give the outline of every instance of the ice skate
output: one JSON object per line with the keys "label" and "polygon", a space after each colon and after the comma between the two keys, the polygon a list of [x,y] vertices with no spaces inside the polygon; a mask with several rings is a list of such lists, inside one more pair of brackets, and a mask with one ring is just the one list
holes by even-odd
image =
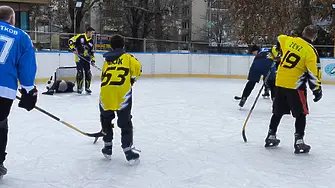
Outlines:
{"label": "ice skate", "polygon": [[267,91],[266,89],[262,95],[263,98],[268,99],[270,96],[268,89]]}
{"label": "ice skate", "polygon": [[85,89],[85,90],[87,94],[91,94],[93,92],[88,88]]}
{"label": "ice skate", "polygon": [[78,94],[82,94],[83,90],[82,88],[78,88],[77,91]]}
{"label": "ice skate", "polygon": [[298,154],[305,153],[309,153],[309,152],[311,148],[311,146],[304,143],[304,142],[303,138],[295,138],[295,142],[294,146],[295,150],[294,153]]}
{"label": "ice skate", "polygon": [[104,147],[101,151],[106,159],[111,160],[112,152],[112,146],[113,148],[112,142],[105,142]]}
{"label": "ice skate", "polygon": [[4,175],[8,174],[7,173],[7,170],[5,166],[4,166],[2,162],[0,165],[0,179],[2,179]]}
{"label": "ice skate", "polygon": [[242,98],[239,103],[239,106],[242,108],[244,105],[247,99],[246,97],[242,97]]}
{"label": "ice skate", "polygon": [[265,146],[263,146],[267,148],[274,147],[275,147],[279,145],[280,141],[281,140],[277,139],[275,134],[268,134],[268,135],[265,140]]}
{"label": "ice skate", "polygon": [[140,161],[139,157],[140,157],[139,153],[133,151],[137,151],[139,152],[141,151],[134,148],[128,147],[126,148],[123,149],[123,150],[125,154],[126,158],[129,163],[129,165],[134,165],[139,163]]}

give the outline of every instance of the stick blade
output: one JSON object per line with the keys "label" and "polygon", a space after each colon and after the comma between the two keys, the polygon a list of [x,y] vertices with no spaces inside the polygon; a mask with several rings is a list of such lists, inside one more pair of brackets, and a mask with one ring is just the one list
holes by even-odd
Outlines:
{"label": "stick blade", "polygon": [[86,133],[87,136],[92,137],[101,137],[105,135],[101,130],[100,132],[94,133]]}
{"label": "stick blade", "polygon": [[242,130],[242,135],[244,142],[247,142],[246,134],[245,133],[245,129]]}
{"label": "stick blade", "polygon": [[99,137],[95,137],[93,144],[96,144],[97,140],[98,142]]}
{"label": "stick blade", "polygon": [[241,100],[242,98],[243,97],[235,96],[234,99],[237,100]]}

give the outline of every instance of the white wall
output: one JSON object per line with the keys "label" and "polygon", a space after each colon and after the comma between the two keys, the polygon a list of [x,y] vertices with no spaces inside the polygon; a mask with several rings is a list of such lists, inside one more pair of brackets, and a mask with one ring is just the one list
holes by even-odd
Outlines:
{"label": "white wall", "polygon": [[[224,75],[228,76],[232,75],[243,76],[247,76],[251,64],[254,56],[223,55],[195,54],[187,54],[165,53],[158,54],[144,53],[131,53],[142,63],[143,69],[143,74],[152,75],[165,75],[174,74],[188,75],[192,74],[201,75]],[[38,67],[37,78],[40,79],[49,78],[59,66],[75,66],[73,53],[49,53],[37,53],[37,59]],[[332,75],[328,73],[335,68],[335,59],[321,59],[323,75],[323,80],[330,81],[335,81],[335,73]],[[102,68],[103,60],[102,54],[97,53],[96,56],[96,65]],[[92,67],[92,72],[93,76],[98,76],[100,75],[99,71]]]}

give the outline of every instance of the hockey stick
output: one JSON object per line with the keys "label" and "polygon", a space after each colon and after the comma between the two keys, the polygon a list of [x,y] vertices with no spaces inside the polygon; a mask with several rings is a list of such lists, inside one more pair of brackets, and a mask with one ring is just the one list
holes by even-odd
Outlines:
{"label": "hockey stick", "polygon": [[79,57],[89,63],[94,67],[100,71],[102,71],[102,69],[96,65],[94,64],[92,64],[87,60],[80,55],[78,53],[78,57]]}
{"label": "hockey stick", "polygon": [[95,65],[91,65],[100,71],[101,71],[103,70],[99,67]]}
{"label": "hockey stick", "polygon": [[246,134],[245,132],[247,123],[250,117],[253,110],[254,109],[260,95],[267,82],[270,75],[274,66],[276,65],[276,62],[273,62],[273,63],[265,78],[261,88],[258,93],[256,98],[250,110],[249,111],[249,112],[243,126],[242,131],[242,135],[244,142],[247,142]]}
{"label": "hockey stick", "polygon": [[241,100],[242,98],[243,97],[235,96],[234,99],[237,100]]}
{"label": "hockey stick", "polygon": [[[94,143],[99,139],[97,138],[104,136],[105,134],[105,133],[101,131],[96,133],[88,133],[84,132],[72,125],[62,120],[58,117],[52,114],[37,106],[34,107],[34,108],[39,111],[47,115],[57,121],[78,132],[82,134],[83,135],[90,137],[95,137]],[[19,100],[21,100],[21,98],[17,96],[15,97]]]}

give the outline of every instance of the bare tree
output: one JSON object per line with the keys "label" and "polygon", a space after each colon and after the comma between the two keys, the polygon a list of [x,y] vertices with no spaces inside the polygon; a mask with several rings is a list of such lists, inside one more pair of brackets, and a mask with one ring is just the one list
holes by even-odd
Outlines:
{"label": "bare tree", "polygon": [[[288,33],[292,28],[292,23],[290,19],[293,12],[288,8],[288,4],[292,5],[291,0],[271,1],[262,0],[258,1],[238,0],[234,0],[230,5],[231,16],[234,22],[235,35],[240,36],[240,39],[245,42],[250,44],[251,43],[260,40],[264,42],[274,42],[275,36],[279,33]],[[258,6],[262,4],[262,7]]]}
{"label": "bare tree", "polygon": [[333,2],[335,5],[335,1],[331,0],[314,0],[311,5],[313,9],[313,16],[317,19],[321,21],[330,22],[330,24],[328,28],[327,29],[332,32],[334,32],[335,28],[335,10],[333,7]]}
{"label": "bare tree", "polygon": [[207,4],[208,8],[207,9],[206,15],[202,15],[206,22],[200,32],[202,32],[203,37],[202,37],[204,40],[209,42],[211,46],[217,46],[219,50],[223,43],[230,42],[233,40],[232,34],[232,20],[230,17],[228,6],[229,1],[225,0],[218,0],[214,1],[208,1]]}
{"label": "bare tree", "polygon": [[[107,17],[104,18],[105,25],[111,27],[113,31],[117,32],[126,36],[132,37],[134,39],[128,39],[130,40],[129,44],[131,49],[138,51],[144,51],[143,46],[144,38],[169,39],[172,26],[174,21],[175,15],[180,7],[182,0],[112,0],[110,1],[104,1],[104,10],[106,13]],[[157,42],[156,46],[160,48],[159,50],[163,50]]]}
{"label": "bare tree", "polygon": [[[76,0],[65,0],[67,1],[68,11],[69,14],[72,22],[71,29],[73,32],[74,30],[74,24],[76,27],[76,33],[79,32],[80,27],[82,19],[83,19],[85,14],[97,3],[101,1],[99,0],[82,0],[83,4],[83,7],[81,8],[76,9],[75,6],[75,4]],[[77,17],[76,18],[76,19],[73,18]]]}
{"label": "bare tree", "polygon": [[56,25],[61,28],[64,32],[68,32],[69,33],[74,31],[70,29],[73,24],[71,26],[71,19],[68,10],[68,6],[67,1],[69,0],[51,0],[50,5],[51,6],[53,7],[53,13],[52,11],[53,17],[52,23],[55,25]]}

